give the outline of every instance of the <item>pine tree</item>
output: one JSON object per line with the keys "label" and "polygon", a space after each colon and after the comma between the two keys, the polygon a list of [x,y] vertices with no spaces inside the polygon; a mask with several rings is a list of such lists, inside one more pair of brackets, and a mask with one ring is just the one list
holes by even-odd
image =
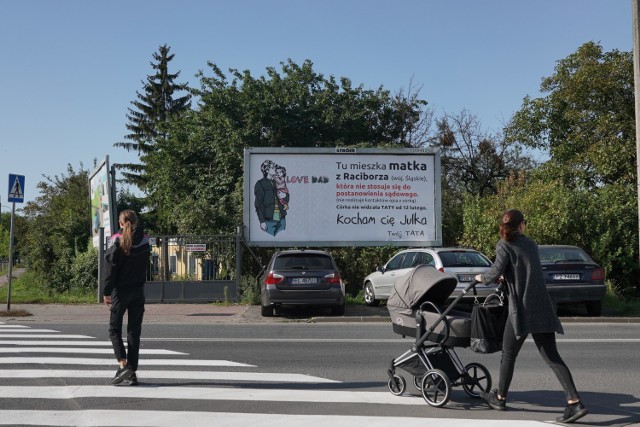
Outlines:
{"label": "pine tree", "polygon": [[137,100],[131,101],[134,108],[129,108],[126,116],[129,121],[126,127],[130,133],[124,137],[126,141],[114,143],[114,147],[122,147],[128,151],[136,150],[141,163],[115,164],[116,168],[121,170],[124,182],[135,185],[144,191],[147,183],[147,177],[146,170],[148,155],[154,151],[159,140],[167,137],[163,130],[163,124],[190,108],[191,95],[188,94],[174,99],[174,94],[179,91],[188,91],[188,85],[174,83],[181,71],[171,74],[168,70],[169,62],[174,58],[175,54],[169,54],[170,47],[165,44],[160,46],[158,52],[153,54],[154,62],[149,63],[156,73],[147,77],[146,84],[143,80],[143,93],[136,91]]}

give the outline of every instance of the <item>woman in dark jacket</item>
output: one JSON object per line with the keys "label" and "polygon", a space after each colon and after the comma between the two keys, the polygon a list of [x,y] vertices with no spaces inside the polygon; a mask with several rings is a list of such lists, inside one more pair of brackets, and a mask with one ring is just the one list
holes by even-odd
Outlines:
{"label": "woman in dark jacket", "polygon": [[[110,309],[109,333],[116,358],[120,366],[110,383],[115,385],[127,381],[132,385],[138,385],[136,372],[138,367],[141,327],[145,308],[145,301],[143,285],[146,281],[149,264],[150,247],[148,238],[138,226],[138,218],[135,212],[130,210],[120,212],[119,219],[120,230],[110,238],[110,246],[105,255],[105,268],[103,278],[103,296],[104,302]],[[124,312],[128,312],[127,333],[127,350],[124,346],[122,336],[122,327]]]}
{"label": "woman in dark jacket", "polygon": [[523,235],[527,224],[521,211],[513,209],[503,213],[500,229],[501,240],[496,244],[496,257],[493,267],[484,274],[476,276],[476,280],[488,285],[502,277],[506,285],[506,291],[508,298],[508,317],[505,328],[499,381],[497,390],[484,393],[483,397],[493,409],[502,410],[506,409],[506,398],[513,375],[516,358],[528,335],[531,334],[540,354],[553,371],[564,389],[568,403],[562,417],[557,418],[558,422],[571,423],[586,415],[588,411],[581,402],[571,374],[557,350],[555,333],[563,333],[563,328],[557,316],[555,306],[552,302],[547,290],[536,242]]}

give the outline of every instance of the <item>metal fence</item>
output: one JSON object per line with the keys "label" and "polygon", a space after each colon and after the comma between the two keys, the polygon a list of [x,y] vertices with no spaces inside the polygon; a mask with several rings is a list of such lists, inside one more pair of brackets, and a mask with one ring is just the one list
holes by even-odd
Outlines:
{"label": "metal fence", "polygon": [[239,284],[241,276],[241,237],[239,233],[228,235],[194,235],[150,236],[151,251],[149,275],[145,288],[145,295],[147,302],[187,303],[196,302],[239,301]]}

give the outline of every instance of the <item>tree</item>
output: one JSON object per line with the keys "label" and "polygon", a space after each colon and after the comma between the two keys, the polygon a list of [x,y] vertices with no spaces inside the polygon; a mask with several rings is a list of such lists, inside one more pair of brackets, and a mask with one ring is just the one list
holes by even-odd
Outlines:
{"label": "tree", "polygon": [[4,260],[8,259],[9,255],[10,231],[4,228],[4,226],[0,223],[0,259]]}
{"label": "tree", "polygon": [[447,114],[436,121],[437,131],[430,139],[432,147],[438,148],[441,154],[443,241],[444,245],[457,245],[463,233],[463,216],[465,196],[470,195],[481,197],[496,194],[499,183],[508,177],[531,170],[535,163],[529,155],[525,154],[521,144],[508,141],[499,134],[491,134],[483,130],[477,117],[464,110],[457,115]]}
{"label": "tree", "polygon": [[229,77],[211,62],[212,77],[199,73],[201,88],[192,92],[199,98],[198,109],[176,117],[167,126],[167,138],[157,142],[156,150],[148,155],[149,197],[152,204],[158,207],[158,227],[164,233],[178,232],[207,233],[233,232],[242,221],[243,148],[248,147],[324,147],[347,146],[385,146],[396,147],[419,146],[427,142],[418,138],[424,103],[414,92],[394,95],[381,87],[374,91],[355,86],[346,78],[326,77],[314,71],[310,60],[300,65],[290,60],[281,64],[281,69],[267,68],[266,75],[256,78],[248,71],[229,70]]}
{"label": "tree", "polygon": [[169,54],[170,47],[165,44],[159,47],[158,52],[153,54],[153,59],[157,62],[151,62],[151,67],[155,70],[155,74],[147,76],[146,83],[142,81],[144,93],[136,92],[137,99],[130,103],[136,108],[129,108],[126,116],[129,121],[126,127],[130,132],[125,138],[126,142],[117,142],[114,146],[123,148],[128,151],[137,150],[141,163],[137,164],[131,163],[114,165],[123,171],[124,182],[135,185],[142,190],[146,190],[147,180],[147,156],[154,151],[159,139],[166,138],[166,131],[162,126],[172,119],[190,108],[190,94],[174,98],[176,92],[189,90],[187,84],[174,83],[181,72],[169,74],[169,64],[176,54]]}
{"label": "tree", "polygon": [[[579,47],[576,52],[557,62],[553,76],[542,79],[541,92],[548,95],[537,99],[525,98],[522,107],[514,116],[506,130],[509,140],[522,142],[528,146],[544,150],[550,159],[538,169],[535,176],[544,186],[551,182],[560,183],[572,198],[567,225],[573,228],[573,234],[567,237],[567,242],[583,246],[605,267],[608,278],[625,294],[634,286],[640,291],[638,258],[637,205],[633,63],[632,53],[616,51],[604,52],[599,44],[589,42]],[[547,212],[547,221],[557,222],[553,212]],[[540,202],[547,196],[540,195]]]}
{"label": "tree", "polygon": [[543,79],[539,90],[549,95],[534,99],[526,97],[521,108],[514,116],[507,128],[508,138],[545,151],[550,157],[546,170],[549,176],[560,179],[568,185],[587,189],[610,184],[635,186],[635,122],[633,60],[631,52],[622,52],[615,50],[605,53],[599,44],[588,42],[581,46],[576,52],[557,62],[554,75]]}
{"label": "tree", "polygon": [[20,244],[23,253],[30,268],[53,289],[61,291],[68,289],[71,278],[71,265],[75,255],[86,250],[90,240],[91,222],[90,211],[88,207],[88,180],[89,172],[81,165],[78,171],[68,164],[66,175],[47,177],[36,185],[41,193],[34,201],[27,202],[23,210],[27,225],[26,230]]}

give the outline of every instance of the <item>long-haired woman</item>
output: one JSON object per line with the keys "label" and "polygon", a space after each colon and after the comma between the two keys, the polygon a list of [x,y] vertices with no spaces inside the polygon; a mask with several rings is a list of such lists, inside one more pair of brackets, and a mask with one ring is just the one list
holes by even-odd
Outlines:
{"label": "long-haired woman", "polygon": [[[104,270],[102,287],[104,304],[110,307],[109,333],[116,359],[120,365],[110,384],[119,384],[125,381],[132,385],[138,385],[136,372],[138,367],[140,340],[142,322],[145,309],[145,299],[143,286],[146,281],[149,264],[149,257],[150,251],[149,240],[140,227],[137,214],[131,210],[123,210],[119,216],[119,232],[111,237],[105,256]],[[122,325],[125,312],[128,312],[127,333],[127,348],[125,349],[122,336]]]}

